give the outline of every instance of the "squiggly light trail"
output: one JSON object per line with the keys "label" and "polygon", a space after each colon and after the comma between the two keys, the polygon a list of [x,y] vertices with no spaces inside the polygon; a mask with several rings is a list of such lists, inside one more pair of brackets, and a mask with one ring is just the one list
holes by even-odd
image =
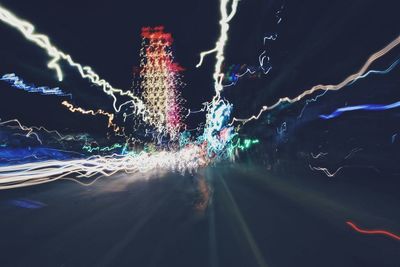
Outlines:
{"label": "squiggly light trail", "polygon": [[237,143],[236,146],[233,146],[243,151],[248,149],[253,145],[258,144],[261,142],[257,139],[251,139],[245,138],[247,139],[242,140],[239,138]]}
{"label": "squiggly light trail", "polygon": [[75,107],[70,103],[67,101],[63,101],[62,104],[63,105],[67,107],[71,112],[77,112],[83,114],[88,114],[94,116],[99,115],[103,115],[107,117],[108,117],[108,127],[109,127],[113,128],[114,132],[116,132],[120,131],[120,128],[114,123],[113,122],[114,118],[114,114],[106,112],[100,109],[96,111],[92,110],[85,110],[79,107]]}
{"label": "squiggly light trail", "polygon": [[312,158],[317,159],[324,157],[327,155],[329,154],[324,152],[319,152],[319,153],[315,155],[315,154],[311,152],[311,154]]}
{"label": "squiggly light trail", "polygon": [[[361,79],[363,79],[367,77],[371,74],[381,74],[379,75],[387,74],[393,70],[398,64],[400,61],[400,59],[398,59],[390,65],[387,69],[383,70],[371,70],[367,72],[359,77],[355,79],[347,85],[351,85],[353,84],[357,81]],[[299,115],[298,118],[301,118],[306,108],[311,102],[315,102],[321,97],[327,93],[329,91],[323,91],[323,92],[319,94],[313,98],[309,99],[306,100],[306,102]]]}
{"label": "squiggly light trail", "polygon": [[325,95],[328,91],[323,91],[323,92],[317,95],[313,98],[309,99],[306,100],[305,104],[302,109],[298,117],[298,119],[302,117],[305,110],[310,103],[315,102],[321,97]]}
{"label": "squiggly light trail", "polygon": [[339,167],[339,168],[332,172],[327,169],[328,168],[320,167],[316,167],[309,165],[310,169],[314,171],[321,171],[327,176],[331,178],[332,177],[336,176],[337,173],[345,167],[343,166]]}
{"label": "squiggly light trail", "polygon": [[10,84],[11,84],[12,87],[20,89],[29,92],[34,93],[38,93],[44,95],[69,96],[71,99],[73,95],[64,93],[59,87],[51,88],[44,86],[36,87],[38,86],[30,85],[26,84],[21,78],[17,76],[13,73],[9,73],[11,74],[6,74],[1,77],[0,80],[4,81]]}
{"label": "squiggly light trail", "polygon": [[100,152],[109,151],[107,152],[114,150],[118,148],[122,148],[122,145],[118,143],[116,143],[111,146],[100,147],[100,146],[93,147],[90,145],[86,144],[81,148],[84,150],[90,153],[96,152]]}
{"label": "squiggly light trail", "polygon": [[[116,112],[119,112],[122,107],[130,102],[134,107],[137,114],[144,114],[145,107],[141,100],[135,96],[131,91],[124,91],[121,89],[115,88],[106,81],[100,78],[99,75],[94,72],[91,67],[82,65],[74,61],[70,55],[61,51],[51,43],[49,37],[43,34],[36,33],[33,25],[27,21],[21,19],[5,8],[0,5],[0,20],[16,29],[22,33],[26,39],[30,41],[45,50],[52,59],[48,64],[48,67],[56,71],[59,81],[63,81],[63,73],[58,62],[62,59],[68,62],[68,64],[78,70],[82,78],[86,78],[95,85],[102,87],[105,93],[113,98],[113,106]],[[131,98],[132,100],[124,103],[117,107],[117,98],[115,94],[117,94]]]}
{"label": "squiggly light trail", "polygon": [[371,74],[387,74],[393,70],[399,63],[400,62],[400,58],[398,59],[390,65],[387,69],[383,70],[371,70],[366,73],[355,79],[350,83],[348,84],[350,85],[356,82],[357,80],[362,79],[367,77]]}
{"label": "squiggly light trail", "polygon": [[380,170],[374,166],[356,165],[344,165],[333,171],[328,170],[328,168],[322,167],[316,167],[312,166],[309,164],[310,169],[313,171],[319,171],[323,172],[326,176],[331,178],[332,177],[336,176],[342,169],[347,168],[364,168],[373,170],[378,173],[380,172]]}
{"label": "squiggly light trail", "polygon": [[[228,76],[228,80],[232,81],[228,84],[223,85],[223,87],[229,87],[235,85],[236,85],[239,80],[239,79],[248,74],[253,75],[260,71],[265,75],[267,75],[272,69],[272,67],[270,63],[270,57],[266,55],[267,51],[265,47],[264,50],[258,57],[259,65],[256,67],[246,67],[246,70],[241,73],[232,73],[232,75],[228,75],[233,70],[228,71],[228,74],[223,76]],[[263,40],[263,45],[265,46],[267,40],[271,41],[275,41],[278,37],[278,33],[274,33],[264,37]],[[276,15],[277,20],[276,24],[279,24],[282,20],[282,16],[281,18],[280,14],[283,10],[284,6],[282,5],[280,9],[276,12],[275,17]],[[265,66],[265,59],[267,59],[268,66],[266,69]],[[239,68],[241,69],[247,65],[243,65]]]}
{"label": "squiggly light trail", "polygon": [[363,234],[378,235],[384,235],[392,238],[396,240],[400,241],[400,236],[385,230],[372,230],[362,229],[359,227],[354,223],[350,221],[347,221],[346,224],[348,225],[356,231]]}
{"label": "squiggly light trail", "polygon": [[220,0],[220,8],[221,18],[219,23],[221,28],[220,36],[214,48],[208,51],[202,52],[200,55],[200,61],[196,66],[197,68],[201,66],[204,58],[207,55],[215,52],[217,61],[216,62],[213,76],[214,80],[214,86],[216,93],[216,98],[218,99],[221,91],[223,90],[222,80],[223,78],[223,74],[221,74],[221,70],[222,64],[224,60],[224,51],[226,43],[228,39],[229,21],[234,17],[236,13],[239,0],[232,0],[231,11],[228,15],[228,6],[229,0]]}
{"label": "squiggly light trail", "polygon": [[28,137],[35,136],[37,141],[41,144],[43,143],[39,136],[34,130],[39,131],[43,130],[49,134],[55,134],[60,139],[65,139],[69,137],[62,136],[58,131],[53,130],[49,130],[42,126],[38,127],[36,126],[32,126],[30,127],[22,125],[20,121],[16,119],[11,119],[13,120],[9,120],[1,122],[0,121],[0,126],[9,126],[13,124],[16,124],[16,127],[22,130],[23,131],[27,132],[25,136]]}
{"label": "squiggly light trail", "polygon": [[336,91],[341,89],[348,85],[352,82],[361,77],[365,74],[371,64],[386,54],[394,48],[400,44],[400,36],[399,36],[383,48],[370,56],[364,64],[359,71],[349,76],[341,82],[337,84],[333,85],[324,85],[320,84],[312,87],[294,98],[286,97],[281,98],[271,106],[263,106],[259,113],[248,118],[244,119],[237,118],[233,118],[231,125],[235,122],[239,122],[246,123],[253,120],[257,120],[264,112],[272,110],[276,108],[281,104],[286,102],[291,104],[297,102],[301,100],[305,97],[314,93],[318,91]]}

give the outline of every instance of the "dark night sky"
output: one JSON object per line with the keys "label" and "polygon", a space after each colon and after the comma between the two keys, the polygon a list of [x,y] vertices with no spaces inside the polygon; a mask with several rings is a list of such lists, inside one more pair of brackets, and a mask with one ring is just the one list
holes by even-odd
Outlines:
{"label": "dark night sky", "polygon": [[[244,0],[239,3],[238,13],[231,23],[230,37],[226,50],[226,65],[237,64],[257,65],[259,55],[263,50],[262,40],[265,35],[276,32],[279,36],[277,41],[268,43],[267,51],[271,58],[273,69],[269,75],[259,79],[244,79],[235,87],[227,88],[225,96],[234,102],[236,115],[247,116],[258,111],[260,105],[273,103],[279,97],[287,95],[293,96],[317,83],[335,83],[360,67],[370,54],[381,48],[398,35],[399,18],[397,1],[356,0],[352,1],[276,1]],[[218,1],[177,1],[54,1],[44,0],[30,1],[2,0],[1,4],[34,24],[39,32],[47,34],[55,45],[72,55],[77,62],[93,67],[98,74],[116,87],[129,89],[132,77],[132,67],[139,64],[140,30],[142,26],[164,25],[174,36],[174,52],[177,61],[187,69],[183,76],[187,85],[183,92],[188,107],[194,109],[199,108],[202,102],[209,100],[212,94],[212,75],[214,60],[212,56],[207,58],[202,68],[195,68],[200,52],[212,48],[219,34]],[[74,103],[86,108],[111,110],[111,100],[104,95],[101,90],[80,79],[76,72],[64,67],[66,78],[62,83],[58,83],[54,72],[46,68],[48,58],[43,51],[23,39],[19,33],[1,23],[0,30],[2,37],[0,55],[2,62],[0,69],[1,73],[15,72],[26,80],[37,85],[59,86],[74,95]],[[28,125],[44,125],[49,128],[99,131],[105,127],[98,119],[71,114],[59,105],[61,98],[35,95],[11,89],[1,82],[0,112],[2,119],[18,118]],[[376,66],[387,66],[400,51],[396,50],[388,58],[378,62]],[[275,25],[275,12],[284,4],[281,24]],[[364,96],[377,89],[364,84]],[[191,118],[190,123],[202,121],[202,116]],[[390,94],[381,101],[394,99]],[[350,92],[346,98],[353,97]]]}

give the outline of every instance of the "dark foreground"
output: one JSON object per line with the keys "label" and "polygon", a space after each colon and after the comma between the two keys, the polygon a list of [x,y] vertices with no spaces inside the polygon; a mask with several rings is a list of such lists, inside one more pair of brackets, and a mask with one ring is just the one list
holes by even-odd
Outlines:
{"label": "dark foreground", "polygon": [[353,230],[344,222],[352,221],[364,228],[383,229],[400,234],[399,189],[392,186],[390,180],[376,174],[367,176],[360,172],[347,171],[335,177],[329,178],[306,169],[295,171],[285,168],[277,172],[271,172],[261,166],[238,164],[230,166],[218,166],[199,171],[196,175],[158,174],[143,176],[122,174],[100,180],[92,186],[86,187],[70,181],[60,181],[36,187],[4,191],[0,191],[0,266],[172,266],[213,266],[241,267],[265,266],[400,266],[400,242],[383,235],[364,235]]}

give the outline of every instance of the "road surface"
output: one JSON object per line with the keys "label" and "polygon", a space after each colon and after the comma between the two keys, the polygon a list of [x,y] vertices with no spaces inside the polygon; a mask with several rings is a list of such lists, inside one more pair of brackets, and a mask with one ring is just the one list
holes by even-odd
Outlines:
{"label": "road surface", "polygon": [[244,164],[223,164],[201,170],[195,174],[182,175],[174,173],[120,174],[98,180],[94,185],[86,187],[71,181],[59,181],[44,185],[0,192],[0,252],[0,266],[159,266],[211,267],[292,266],[400,266],[400,242],[385,235],[366,235],[354,231],[345,221],[352,221],[361,227],[370,228],[382,228],[400,234],[399,189],[383,185],[377,173],[364,179],[362,171],[345,171],[335,177],[330,178],[306,168],[293,170],[286,168],[273,172],[261,165]]}

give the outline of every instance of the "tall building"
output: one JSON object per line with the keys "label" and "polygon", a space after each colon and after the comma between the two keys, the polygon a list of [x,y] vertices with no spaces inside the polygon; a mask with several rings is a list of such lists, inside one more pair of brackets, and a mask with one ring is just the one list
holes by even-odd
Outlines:
{"label": "tall building", "polygon": [[142,28],[142,47],[140,53],[141,60],[140,65],[140,85],[142,97],[147,109],[147,123],[153,126],[160,133],[167,133],[171,139],[176,139],[180,130],[184,127],[182,120],[182,99],[179,91],[183,86],[181,79],[181,73],[184,69],[179,64],[175,62],[172,53],[171,47],[173,39],[170,33],[165,33],[163,25],[154,28],[148,27]]}

